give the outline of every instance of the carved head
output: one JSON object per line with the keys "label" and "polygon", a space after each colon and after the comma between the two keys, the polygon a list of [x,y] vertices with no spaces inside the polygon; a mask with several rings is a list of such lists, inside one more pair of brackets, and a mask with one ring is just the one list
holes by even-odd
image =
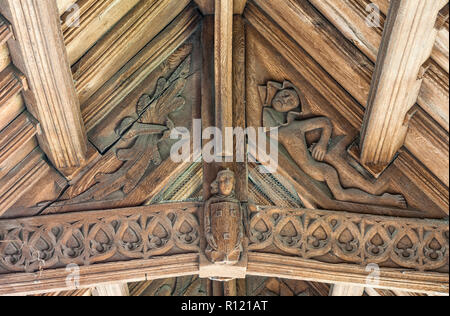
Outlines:
{"label": "carved head", "polygon": [[284,113],[291,111],[299,107],[300,103],[300,99],[298,93],[292,88],[286,88],[288,89],[283,89],[278,91],[272,101],[272,106],[276,111]]}
{"label": "carved head", "polygon": [[227,197],[233,195],[234,191],[235,183],[235,177],[234,172],[233,172],[228,169],[219,172],[215,181],[213,182],[212,187],[212,193],[214,194],[218,194]]}

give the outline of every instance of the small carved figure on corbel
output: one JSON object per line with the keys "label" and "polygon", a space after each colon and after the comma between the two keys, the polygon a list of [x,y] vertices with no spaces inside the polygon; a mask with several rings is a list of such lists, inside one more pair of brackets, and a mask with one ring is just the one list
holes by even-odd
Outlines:
{"label": "small carved figure on corbel", "polygon": [[205,238],[207,242],[205,253],[208,260],[212,263],[217,264],[232,265],[238,263],[241,257],[243,250],[242,242],[244,237],[243,216],[242,207],[240,203],[235,197],[234,189],[235,185],[235,176],[233,172],[227,169],[219,172],[216,179],[212,184],[212,196],[205,204],[204,212]]}
{"label": "small carved figure on corbel", "polygon": [[[323,162],[327,153],[329,144],[333,131],[333,127],[329,119],[325,117],[318,117],[302,119],[302,107],[306,105],[306,99],[300,91],[289,82],[280,83],[269,81],[266,86],[260,86],[259,90],[263,104],[263,125],[267,131],[275,128],[279,128],[278,140],[286,149],[298,166],[309,176],[318,181],[326,183],[336,200],[366,204],[389,206],[404,208],[408,207],[403,196],[386,193],[381,195],[373,195],[357,188],[344,188],[341,184],[337,170],[329,164]],[[306,133],[320,129],[320,140],[309,148],[306,139]]]}

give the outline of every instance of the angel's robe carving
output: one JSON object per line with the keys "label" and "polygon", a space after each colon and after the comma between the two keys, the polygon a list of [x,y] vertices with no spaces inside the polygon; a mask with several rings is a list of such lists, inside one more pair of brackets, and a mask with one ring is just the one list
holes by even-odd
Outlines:
{"label": "angel's robe carving", "polygon": [[[359,189],[351,188],[344,188],[341,184],[338,173],[335,168],[323,162],[327,153],[328,147],[333,131],[333,127],[329,119],[325,117],[318,117],[305,119],[301,119],[301,107],[305,104],[306,100],[299,90],[289,82],[285,81],[283,84],[275,82],[268,82],[267,86],[259,87],[262,101],[264,106],[263,113],[263,126],[268,130],[275,128],[279,128],[279,133],[278,135],[280,144],[284,146],[292,158],[301,169],[309,176],[318,181],[325,182],[331,191],[335,199],[350,202],[406,208],[406,201],[402,195],[395,195],[387,193],[379,196],[370,194]],[[320,140],[309,149],[306,138],[306,133],[316,130],[321,130]]]}
{"label": "angel's robe carving", "polygon": [[235,176],[233,172],[229,170],[224,170],[219,172],[216,179],[212,185],[212,190],[213,196],[206,202],[204,210],[205,224],[205,234],[207,245],[205,252],[206,256],[210,262],[217,264],[227,264],[231,265],[239,262],[243,249],[242,241],[244,233],[243,222],[243,214],[241,204],[234,196]]}

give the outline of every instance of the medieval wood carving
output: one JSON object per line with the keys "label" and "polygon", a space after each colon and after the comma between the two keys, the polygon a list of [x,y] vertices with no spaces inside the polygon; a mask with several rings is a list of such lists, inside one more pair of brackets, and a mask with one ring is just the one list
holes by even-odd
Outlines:
{"label": "medieval wood carving", "polygon": [[[325,182],[336,200],[367,204],[406,208],[406,202],[403,196],[386,193],[379,196],[370,194],[362,190],[354,188],[344,188],[341,184],[337,170],[329,164],[323,162],[328,151],[328,147],[333,133],[333,127],[329,119],[325,117],[302,117],[302,106],[306,106],[306,100],[302,93],[288,81],[281,83],[269,81],[266,86],[260,86],[259,90],[262,103],[264,107],[263,114],[263,125],[267,131],[279,127],[279,143],[284,146],[297,165],[310,177],[321,182]],[[319,142],[308,145],[306,134],[317,130],[321,130]]]}
{"label": "medieval wood carving", "polygon": [[244,214],[241,202],[235,198],[235,182],[236,180],[234,172],[227,169],[218,172],[216,179],[211,185],[211,193],[213,194],[206,202],[204,208],[204,233],[206,244],[204,252],[207,262],[202,262],[203,257],[201,257],[200,272],[200,277],[209,277],[218,280],[225,281],[239,277],[245,277],[245,268],[246,252],[244,242]]}
{"label": "medieval wood carving", "polygon": [[150,170],[160,165],[167,157],[171,142],[169,135],[174,126],[171,116],[182,110],[186,102],[182,95],[189,77],[191,68],[191,56],[192,46],[184,45],[171,56],[167,62],[172,65],[178,63],[174,71],[166,77],[162,77],[157,81],[156,86],[152,95],[144,94],[139,100],[134,115],[123,118],[116,127],[115,132],[119,139],[116,143],[90,171],[84,175],[83,181],[77,181],[81,184],[74,185],[64,195],[63,200],[71,200],[66,202],[62,201],[60,204],[70,203],[71,204],[88,201],[120,199],[126,196],[135,189]]}
{"label": "medieval wood carving", "polygon": [[164,211],[156,211],[149,207],[134,208],[118,210],[94,211],[96,212],[44,216],[36,218],[2,221],[0,228],[0,273],[15,272],[32,272],[47,269],[61,268],[69,264],[75,264],[83,266],[114,261],[124,261],[140,259],[147,259],[163,255],[189,253],[198,253],[200,235],[197,214],[200,204],[191,203],[178,206],[174,204],[168,205]]}
{"label": "medieval wood carving", "polygon": [[204,210],[205,222],[205,236],[208,244],[206,250],[206,256],[212,263],[219,264],[234,264],[238,262],[243,251],[242,242],[244,232],[243,229],[243,215],[240,203],[234,196],[235,176],[233,172],[228,170],[223,170],[218,173],[217,178],[212,186],[212,190],[213,196],[206,202]]}
{"label": "medieval wood carving", "polygon": [[250,251],[262,251],[266,252],[274,246],[282,253],[298,256],[307,259],[316,259],[327,261],[327,256],[331,255],[341,262],[360,264],[365,266],[374,263],[381,266],[407,268],[422,271],[431,271],[448,272],[449,248],[449,231],[448,222],[427,220],[407,219],[400,221],[391,217],[353,215],[348,213],[300,209],[282,209],[271,207],[260,207],[252,215],[250,226]]}

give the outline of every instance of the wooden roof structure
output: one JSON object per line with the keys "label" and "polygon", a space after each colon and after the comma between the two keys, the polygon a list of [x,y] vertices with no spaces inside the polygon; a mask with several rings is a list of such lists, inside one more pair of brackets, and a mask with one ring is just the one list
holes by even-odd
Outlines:
{"label": "wooden roof structure", "polygon": [[[0,295],[245,295],[354,296],[449,295],[449,2],[443,0],[0,0]],[[245,162],[205,161],[193,149],[187,162],[170,159],[175,143],[169,134],[181,126],[194,134],[188,145],[195,149],[207,133],[196,130],[196,120],[204,127],[216,126],[225,136],[227,128],[279,128],[278,168],[270,174],[265,156],[243,143]],[[238,154],[225,148],[215,153],[222,158]],[[224,181],[234,182],[233,194],[225,194]]]}

